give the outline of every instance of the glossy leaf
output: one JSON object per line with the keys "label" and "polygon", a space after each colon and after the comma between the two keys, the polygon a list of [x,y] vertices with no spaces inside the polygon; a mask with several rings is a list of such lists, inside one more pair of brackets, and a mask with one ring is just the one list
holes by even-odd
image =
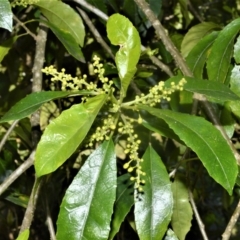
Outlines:
{"label": "glossy leaf", "polygon": [[233,55],[236,62],[237,63],[239,64],[240,62],[240,36],[238,36],[237,40],[234,46],[234,54]]}
{"label": "glossy leaf", "polygon": [[41,92],[37,92],[29,94],[29,95],[22,99],[17,103],[0,119],[0,123],[24,118],[28,116],[40,108],[43,103],[56,99],[79,93],[80,94],[89,94],[89,92],[87,91],[69,92],[71,91],[45,91]]}
{"label": "glossy leaf", "polygon": [[140,57],[141,47],[141,43],[139,35],[136,29],[129,20],[125,17],[119,14],[114,14],[108,19],[107,24],[107,31],[108,37],[113,45],[119,45],[120,48],[116,55],[115,59],[121,81],[121,90],[124,97],[128,87],[133,77],[136,72],[136,66],[138,62]]}
{"label": "glossy leaf", "polygon": [[193,213],[192,210],[190,202],[189,204],[189,199],[188,190],[183,178],[179,177],[175,177],[174,182],[172,185],[173,198],[174,200],[173,211],[171,223],[173,229],[175,234],[177,235],[179,240],[184,240],[186,235],[187,234],[191,227],[191,222]]}
{"label": "glossy leaf", "polygon": [[234,40],[240,29],[240,18],[237,18],[226,26],[219,34],[212,47],[207,63],[207,68],[209,80],[214,81],[221,82],[227,84],[226,80],[230,65],[230,61],[232,56]]}
{"label": "glossy leaf", "polygon": [[[183,77],[185,78],[187,82],[183,87],[186,91],[199,93],[204,95],[224,102],[225,101],[233,101],[240,100],[240,98],[234,93],[225,85],[223,83],[210,81],[199,79],[188,77]],[[179,83],[178,82],[183,78],[181,76],[177,76],[171,78],[167,80],[165,84],[170,87],[171,82]]]}
{"label": "glossy leaf", "polygon": [[219,25],[216,24],[211,22],[204,22],[194,26],[188,31],[183,40],[181,46],[181,51],[184,57],[187,57],[189,53],[198,42],[206,35],[212,32],[213,30],[218,29],[219,29]]}
{"label": "glossy leaf", "polygon": [[27,229],[25,230],[19,234],[18,238],[15,240],[28,240],[29,239],[30,231],[31,230]]}
{"label": "glossy leaf", "polygon": [[76,41],[73,36],[69,33],[60,29],[60,28],[56,26],[50,22],[45,21],[41,20],[41,22],[42,22],[48,26],[53,32],[59,40],[64,46],[69,53],[70,54],[78,60],[82,62],[85,62],[85,60],[82,52],[81,49]]}
{"label": "glossy leaf", "polygon": [[236,160],[228,144],[219,131],[210,123],[203,118],[171,111],[152,108],[143,105],[138,108],[148,111],[151,114],[160,118],[167,122],[170,128],[172,128],[182,141],[196,153],[203,164],[212,178],[226,189],[231,196],[232,190],[235,183],[236,178],[238,170]]}
{"label": "glossy leaf", "polygon": [[12,32],[13,16],[11,9],[11,6],[9,1],[7,0],[1,0],[0,7],[0,28],[3,28],[8,30],[8,31]]}
{"label": "glossy leaf", "polygon": [[174,132],[168,125],[164,120],[158,118],[151,115],[147,113],[143,113],[145,114],[141,114],[142,119],[143,117],[143,121],[142,125],[148,129],[154,132],[156,132],[163,136],[173,139],[177,140],[178,142],[182,142],[181,141],[179,138]]}
{"label": "glossy leaf", "polygon": [[43,14],[49,21],[51,23],[59,28],[64,32],[67,34],[72,36],[78,44],[82,47],[84,42],[85,32],[84,25],[83,25],[81,17],[70,6],[60,1],[52,0],[51,1],[45,0],[40,0],[33,5],[35,5],[40,8],[40,9]]}
{"label": "glossy leaf", "polygon": [[118,231],[119,231],[121,224],[124,220],[126,216],[129,212],[134,203],[133,188],[133,182],[130,181],[130,176],[129,174],[125,174],[117,178],[117,195],[115,203],[114,212],[113,214],[110,234],[108,240],[112,240]]}
{"label": "glossy leaf", "polygon": [[2,62],[3,58],[7,55],[8,51],[12,48],[13,45],[16,41],[18,37],[19,36],[14,36],[16,37],[13,37],[7,40],[0,45],[0,62]]}
{"label": "glossy leaf", "polygon": [[69,158],[79,145],[83,141],[89,130],[96,116],[106,100],[107,96],[103,94],[104,95],[99,95],[88,100],[87,103],[74,105],[69,109],[62,112],[60,116],[51,122],[45,130],[38,145],[36,152],[35,163],[35,167],[36,173],[38,177],[50,173],[54,171],[60,166]]}
{"label": "glossy leaf", "polygon": [[209,53],[209,49],[210,49],[213,43],[218,35],[218,32],[215,31],[204,37],[199,41],[197,45],[195,45],[189,53],[186,59],[186,61],[189,67],[193,73],[196,78],[202,78],[203,70],[205,64]]}
{"label": "glossy leaf", "polygon": [[142,194],[136,191],[135,192],[136,196],[135,207],[135,218],[136,228],[138,233],[141,240],[156,239],[162,239],[167,229],[167,227],[171,219],[172,210],[173,206],[173,200],[171,188],[171,183],[166,169],[160,158],[153,148],[150,145],[143,156],[142,171],[146,173],[146,176],[144,176],[145,184],[143,187],[143,192]]}
{"label": "glossy leaf", "polygon": [[109,234],[110,228],[111,217],[113,210],[114,201],[116,196],[116,158],[114,150],[114,145],[112,141],[105,141],[102,145],[97,148],[89,157],[83,166],[80,170],[67,190],[62,202],[59,215],[57,222],[57,234],[56,236],[58,240],[78,240],[91,239],[106,240]]}
{"label": "glossy leaf", "polygon": [[168,229],[167,233],[164,239],[165,240],[179,240],[176,235],[172,230],[173,229]]}

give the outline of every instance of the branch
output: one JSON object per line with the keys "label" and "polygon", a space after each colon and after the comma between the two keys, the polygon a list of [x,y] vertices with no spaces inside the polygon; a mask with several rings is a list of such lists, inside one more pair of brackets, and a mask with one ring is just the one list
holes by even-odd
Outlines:
{"label": "branch", "polygon": [[[92,5],[83,0],[73,0],[73,1],[86,8],[98,16],[102,19],[106,21],[107,21],[109,17],[104,13],[103,12]],[[150,57],[150,58],[152,62],[168,75],[171,76],[169,77],[173,76],[173,74],[169,67],[160,61],[157,57],[153,56]],[[141,48],[143,50],[145,50],[147,48],[142,45]]]}
{"label": "branch", "polygon": [[[173,43],[167,34],[164,28],[149,6],[145,1],[146,0],[134,0],[135,2],[138,6],[145,14],[152,24],[156,31],[157,36],[161,39],[164,44],[166,48],[172,56],[175,61],[184,75],[186,76],[193,77],[193,73],[191,71],[188,67],[183,57]],[[198,106],[197,102],[200,101],[209,117],[216,127],[221,133],[223,137],[231,148],[232,151],[239,165],[240,165],[240,156],[232,144],[220,122],[214,109],[212,105],[207,101],[206,97],[200,94],[194,93],[194,102],[192,112],[194,115],[197,111],[197,106]]]}
{"label": "branch", "polygon": [[161,39],[166,48],[172,56],[176,63],[179,67],[182,72],[187,76],[193,76],[192,72],[190,70],[186,64],[184,59],[167,34],[164,28],[149,6],[145,1],[146,0],[134,0],[135,2],[138,6],[145,14],[149,20],[152,24],[156,31],[157,36]]}
{"label": "branch", "polygon": [[203,22],[204,21],[200,15],[199,16],[197,9],[196,11],[190,0],[188,0],[187,2],[190,12],[200,21],[198,22]]}
{"label": "branch", "polygon": [[[32,69],[33,75],[32,92],[40,92],[42,89],[42,74],[41,70],[43,67],[44,62],[45,58],[45,49],[47,34],[47,29],[45,25],[41,23],[40,22],[40,27],[37,38],[36,45],[36,49],[34,61],[33,70]],[[30,119],[32,130],[32,136],[33,146],[36,147],[40,139],[40,126],[39,128],[40,120],[40,110],[37,111],[31,115],[31,119]]]}
{"label": "branch", "polygon": [[[158,59],[158,58],[154,56],[150,56],[151,61],[162,70],[169,76],[171,77],[174,76],[174,75],[169,67]],[[146,49],[147,48],[142,45],[141,48],[142,51],[145,51]]]}
{"label": "branch", "polygon": [[[42,74],[41,70],[43,67],[44,62],[45,50],[47,35],[47,29],[45,25],[41,23],[40,22],[36,45],[36,49],[33,70],[33,77],[32,92],[38,92],[42,90]],[[34,184],[28,204],[23,220],[20,231],[20,233],[27,229],[29,229],[33,220],[34,212],[39,194],[41,183],[42,185],[42,179],[36,178]],[[30,121],[31,121],[32,131],[32,136],[33,146],[36,147],[39,141],[40,137],[40,129],[39,125],[40,121],[40,113],[41,112],[37,111],[36,112],[32,114]]]}
{"label": "branch", "polygon": [[2,149],[9,136],[19,121],[20,120],[15,120],[11,125],[10,127],[5,134],[0,143],[0,153]]}
{"label": "branch", "polygon": [[189,199],[193,209],[195,217],[202,235],[202,236],[204,240],[208,240],[208,238],[205,231],[205,227],[198,212],[195,202],[193,198],[193,196],[191,191],[189,188]]}
{"label": "branch", "polygon": [[56,240],[56,236],[54,226],[51,215],[49,207],[49,204],[48,199],[46,193],[45,195],[46,209],[47,215],[46,224],[47,224],[50,235],[50,239],[52,240]]}
{"label": "branch", "polygon": [[37,36],[33,33],[26,27],[24,23],[23,23],[14,15],[13,14],[13,19],[23,28],[24,28],[27,33],[34,38],[35,41],[37,41]]}
{"label": "branch", "polygon": [[89,18],[87,14],[84,11],[77,7],[77,9],[87,25],[97,41],[106,51],[111,57],[112,59],[116,59],[115,58],[111,50],[111,49],[103,39],[101,36],[101,35],[95,27],[92,22]]}
{"label": "branch", "polygon": [[0,186],[0,195],[6,190],[7,190],[10,185],[20,176],[28,169],[33,165],[34,161],[35,151],[33,151],[30,155],[28,159],[17,168],[12,174],[8,176],[5,180]]}
{"label": "branch", "polygon": [[102,19],[106,21],[107,21],[109,17],[104,13],[100,10],[92,5],[88,3],[84,0],[73,0],[73,1],[86,8],[98,16]]}
{"label": "branch", "polygon": [[232,216],[231,217],[231,218],[223,234],[222,235],[222,240],[228,240],[230,237],[233,229],[239,217],[240,213],[240,201],[239,201],[237,206]]}
{"label": "branch", "polygon": [[36,203],[39,196],[40,189],[42,181],[41,180],[43,179],[36,178],[34,184],[29,200],[28,204],[24,217],[20,230],[20,233],[27,229],[29,229],[33,219],[35,207],[36,207]]}

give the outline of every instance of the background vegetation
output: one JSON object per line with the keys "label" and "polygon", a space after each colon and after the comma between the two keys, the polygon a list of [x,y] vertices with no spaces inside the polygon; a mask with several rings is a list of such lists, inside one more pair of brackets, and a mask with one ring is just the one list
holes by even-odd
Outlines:
{"label": "background vegetation", "polygon": [[[239,150],[240,58],[240,4],[238,0],[104,0],[99,1],[87,0],[57,1],[31,0],[19,1],[0,0],[0,117],[0,239],[110,239],[239,239],[240,235],[238,219],[240,208],[239,198],[240,194],[238,168],[240,161]],[[136,101],[136,96],[143,97],[159,85],[162,80],[166,91],[157,88],[155,98]],[[44,67],[55,66],[56,82],[51,80],[53,72]],[[68,85],[63,89],[67,78],[76,85]],[[187,80],[177,88],[178,84],[183,79]],[[104,77],[101,71],[104,67]]]}

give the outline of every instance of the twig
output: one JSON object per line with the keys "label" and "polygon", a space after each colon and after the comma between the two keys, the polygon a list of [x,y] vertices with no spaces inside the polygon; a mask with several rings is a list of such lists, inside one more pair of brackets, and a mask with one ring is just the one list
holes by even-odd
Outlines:
{"label": "twig", "polygon": [[193,197],[192,193],[190,189],[188,189],[189,193],[189,199],[193,209],[194,213],[195,216],[200,230],[203,238],[204,240],[208,240],[208,238],[205,231],[205,227],[198,212],[195,202],[193,198]]}
{"label": "twig", "polygon": [[198,22],[203,22],[204,21],[200,15],[198,14],[197,9],[196,11],[190,0],[187,1],[187,2],[189,9],[194,16],[200,21]]}
{"label": "twig", "polygon": [[17,168],[12,174],[8,176],[5,180],[0,186],[0,196],[6,189],[20,176],[28,169],[33,165],[34,161],[35,151],[33,151],[30,155],[28,159]]}
{"label": "twig", "polygon": [[2,149],[9,136],[19,121],[20,120],[15,120],[11,125],[10,127],[5,134],[0,143],[0,153]]}
{"label": "twig", "polygon": [[[109,17],[104,13],[100,10],[96,8],[92,5],[83,0],[73,0],[73,1],[86,8],[98,16],[102,19],[106,21],[107,21]],[[173,76],[173,74],[169,67],[160,61],[157,57],[153,56],[150,57],[150,58],[153,63],[157,66],[163,71],[170,76]],[[147,48],[142,45],[141,48],[143,50],[145,50]]]}
{"label": "twig", "polygon": [[35,207],[36,207],[36,203],[39,196],[40,189],[42,181],[41,180],[43,179],[36,178],[34,183],[33,187],[29,200],[28,204],[23,220],[20,230],[20,233],[27,229],[29,229],[33,219]]}
{"label": "twig", "polygon": [[[40,23],[39,31],[38,33],[36,45],[36,49],[33,70],[33,77],[32,92],[38,92],[42,90],[42,76],[41,69],[43,68],[46,42],[48,29],[47,28],[44,24]],[[40,188],[42,182],[42,178],[36,178],[34,184],[28,204],[23,220],[20,231],[20,233],[27,229],[29,229],[33,220],[34,212],[39,194]],[[39,129],[40,129],[39,125],[40,121],[40,113],[41,112],[37,111],[31,116],[32,136],[33,146],[36,147],[40,138],[40,133]]]}
{"label": "twig", "polygon": [[92,5],[88,3],[84,0],[74,0],[74,2],[75,2],[86,8],[98,16],[102,19],[106,21],[108,20],[108,16],[100,10]]}
{"label": "twig", "polygon": [[95,27],[92,22],[89,18],[87,14],[84,11],[77,7],[77,9],[81,15],[85,22],[88,26],[90,30],[99,44],[102,46],[111,57],[113,59],[115,58],[111,50],[111,49],[103,39],[101,36],[101,35]]}
{"label": "twig", "polygon": [[193,76],[192,72],[190,70],[186,64],[184,59],[170,38],[166,33],[165,29],[164,28],[158,19],[148,5],[145,0],[134,0],[135,2],[138,6],[144,13],[152,24],[156,31],[157,36],[161,39],[166,48],[172,56],[176,63],[179,67],[182,72],[187,76]]}
{"label": "twig", "polygon": [[54,227],[50,212],[49,205],[48,201],[47,196],[45,196],[46,204],[47,219],[46,221],[50,235],[50,239],[52,240],[56,240],[55,230]]}
{"label": "twig", "polygon": [[[172,56],[175,61],[185,76],[193,77],[193,73],[191,71],[188,67],[184,59],[167,34],[164,28],[149,6],[145,1],[146,0],[134,0],[135,2],[139,7],[145,14],[152,24],[156,31],[157,36],[161,39],[164,44],[166,48]],[[220,122],[214,109],[212,105],[207,101],[206,97],[200,94],[196,93],[194,93],[194,102],[192,110],[192,114],[197,112],[197,106],[198,106],[197,102],[200,101],[209,117],[216,127],[219,130],[226,141],[231,148],[234,155],[239,165],[240,165],[240,156],[232,144]]]}
{"label": "twig", "polygon": [[35,41],[37,41],[37,36],[28,29],[25,24],[20,21],[15,15],[13,15],[13,19],[23,28],[24,28],[27,33],[34,38]]}
{"label": "twig", "polygon": [[231,218],[223,234],[222,235],[222,240],[228,240],[230,237],[233,229],[239,217],[240,213],[240,201],[239,201],[237,206],[232,216],[231,217]]}
{"label": "twig", "polygon": [[[154,56],[150,56],[151,61],[163,71],[169,76],[171,77],[174,76],[174,75],[170,68],[156,57]],[[145,51],[146,49],[147,48],[142,45],[141,48],[142,51]]]}
{"label": "twig", "polygon": [[[33,75],[32,92],[40,92],[42,89],[42,74],[41,69],[43,68],[45,52],[45,48],[47,35],[47,28],[44,24],[40,23],[40,27],[37,38],[36,47],[36,51],[34,61],[33,71],[32,69]],[[30,119],[32,130],[32,138],[34,148],[38,144],[40,137],[40,126],[39,128],[40,120],[40,110],[37,111],[31,115],[31,119]]]}

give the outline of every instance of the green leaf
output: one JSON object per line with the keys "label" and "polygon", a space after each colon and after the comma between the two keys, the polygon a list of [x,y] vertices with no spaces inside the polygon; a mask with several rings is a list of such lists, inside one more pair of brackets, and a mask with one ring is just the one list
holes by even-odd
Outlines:
{"label": "green leaf", "polygon": [[59,98],[60,98],[75,94],[89,94],[89,92],[85,91],[72,92],[68,91],[45,91],[41,92],[35,92],[30,94],[24,98],[22,99],[17,103],[0,119],[0,123],[24,118],[28,116],[34,112],[39,108],[40,108],[43,103]]}
{"label": "green leaf", "polygon": [[56,236],[58,240],[80,240],[89,239],[106,240],[109,234],[111,217],[113,210],[114,201],[116,196],[116,157],[114,151],[114,145],[112,141],[105,141],[102,145],[97,148],[89,157],[83,166],[80,170],[67,190],[62,202],[59,215],[57,222],[57,234]]}
{"label": "green leaf", "polygon": [[85,32],[84,25],[83,25],[81,17],[68,5],[60,1],[52,0],[51,1],[45,0],[41,0],[34,4],[35,5],[40,8],[40,9],[43,14],[53,25],[59,27],[63,32],[67,33],[73,37],[78,44],[82,47],[84,43]]}
{"label": "green leaf", "polygon": [[169,138],[174,139],[179,142],[181,142],[181,140],[179,138],[174,132],[171,128],[169,128],[168,124],[163,120],[153,116],[147,113],[143,113],[145,114],[141,114],[142,119],[143,117],[143,121],[142,125],[148,129],[154,132],[156,132],[160,134],[162,136],[168,137]]}
{"label": "green leaf", "polygon": [[76,41],[73,36],[69,33],[60,29],[60,28],[49,22],[42,20],[41,21],[49,27],[61,42],[69,53],[78,60],[82,62],[85,62],[85,60],[82,52],[81,49]]}
{"label": "green leaf", "polygon": [[35,165],[36,173],[38,177],[50,173],[54,171],[60,166],[69,158],[79,145],[83,141],[89,130],[96,116],[106,100],[107,96],[103,94],[92,98],[87,101],[87,103],[74,105],[70,109],[63,111],[61,115],[50,123],[44,132],[38,145],[36,152],[35,161]]}
{"label": "green leaf", "polygon": [[240,36],[238,36],[237,40],[234,46],[234,54],[233,55],[236,62],[237,63],[239,64],[240,62]]}
{"label": "green leaf", "polygon": [[18,238],[15,240],[28,240],[30,233],[30,231],[31,230],[27,229],[25,230],[19,234]]}
{"label": "green leaf", "polygon": [[[229,101],[240,100],[240,98],[230,90],[227,86],[222,83],[218,82],[214,82],[206,80],[199,79],[188,77],[184,77],[187,81],[187,83],[183,85],[184,90],[191,92],[194,92],[202,94],[208,97],[214,98],[214,99],[222,101]],[[182,77],[181,76],[177,76],[171,78],[166,81],[166,86],[170,86],[171,82],[173,82],[178,83],[179,81]]]}
{"label": "green leaf", "polygon": [[130,210],[134,203],[133,190],[133,182],[129,180],[131,176],[129,174],[125,174],[117,178],[117,195],[115,203],[114,213],[113,214],[110,234],[108,240],[112,240],[118,231],[119,231],[121,224]]}
{"label": "green leaf", "polygon": [[219,29],[219,25],[216,24],[211,22],[203,22],[192,27],[185,36],[182,42],[181,47],[181,51],[184,57],[186,57],[193,48],[204,36],[212,32],[213,30],[218,29]]}
{"label": "green leaf", "polygon": [[5,199],[13,203],[22,207],[27,208],[28,200],[29,202],[29,197],[23,194],[17,193],[12,193],[5,198]]}
{"label": "green leaf", "polygon": [[238,18],[233,21],[224,28],[219,34],[212,47],[207,63],[207,69],[209,80],[214,81],[221,82],[227,84],[226,79],[228,72],[232,55],[233,50],[233,46],[235,38],[239,31],[240,27],[240,18]]}
{"label": "green leaf", "polygon": [[172,230],[173,229],[168,229],[166,236],[164,239],[165,240],[178,240],[177,236],[176,235]]}
{"label": "green leaf", "polygon": [[163,110],[152,108],[145,106],[141,105],[139,108],[147,111],[151,114],[160,118],[166,121],[170,128],[172,128],[182,141],[194,151],[198,156],[207,170],[209,174],[214,180],[220,184],[227,190],[230,195],[232,194],[232,190],[234,186],[238,170],[236,160],[228,144],[219,131],[210,123],[203,118],[171,111],[169,110]]}
{"label": "green leaf", "polygon": [[169,179],[168,174],[164,165],[158,155],[150,145],[143,156],[142,171],[146,173],[146,176],[144,176],[145,184],[143,187],[143,192],[142,194],[136,191],[135,192],[136,196],[135,209],[135,219],[137,231],[141,240],[156,239],[162,239],[167,229],[167,227],[171,219],[172,210],[173,206],[173,201],[171,187],[171,183]]}
{"label": "green leaf", "polygon": [[12,32],[13,18],[13,14],[12,14],[10,2],[7,0],[0,0],[0,28],[2,28],[6,29],[11,32]]}
{"label": "green leaf", "polygon": [[235,65],[233,69],[232,70],[230,78],[230,89],[236,94],[240,97],[240,80],[239,82],[240,76],[240,67],[239,65]]}
{"label": "green leaf", "polygon": [[235,131],[235,128],[236,120],[233,116],[231,111],[231,107],[229,106],[229,102],[227,102],[223,105],[223,109],[221,111],[220,121],[226,133],[230,140],[232,138]]}
{"label": "green leaf", "polygon": [[119,14],[114,14],[108,19],[107,24],[107,33],[109,39],[113,45],[120,45],[120,48],[116,55],[115,59],[121,81],[121,90],[124,97],[128,87],[137,69],[136,66],[140,58],[141,46],[140,38],[137,30],[127,18]]}
{"label": "green leaf", "polygon": [[0,45],[0,62],[2,62],[2,61],[7,54],[10,49],[11,49],[13,45],[16,41],[18,37],[19,36],[14,36],[16,37],[12,37],[4,42]]}
{"label": "green leaf", "polygon": [[240,107],[240,101],[230,101],[229,103],[228,101],[229,108],[230,106],[231,111],[234,115],[240,119],[240,110],[239,105]]}
{"label": "green leaf", "polygon": [[189,67],[193,73],[196,78],[202,78],[203,70],[205,64],[209,53],[209,49],[210,49],[217,36],[218,36],[218,32],[215,31],[206,36],[201,39],[196,46],[194,46],[187,56],[186,61]]}
{"label": "green leaf", "polygon": [[175,177],[173,185],[172,183],[173,200],[174,198],[173,212],[172,217],[171,224],[176,235],[178,236],[179,240],[184,240],[186,235],[189,231],[191,227],[191,222],[193,213],[192,210],[190,202],[189,204],[189,199],[188,190],[183,178],[179,176]]}

